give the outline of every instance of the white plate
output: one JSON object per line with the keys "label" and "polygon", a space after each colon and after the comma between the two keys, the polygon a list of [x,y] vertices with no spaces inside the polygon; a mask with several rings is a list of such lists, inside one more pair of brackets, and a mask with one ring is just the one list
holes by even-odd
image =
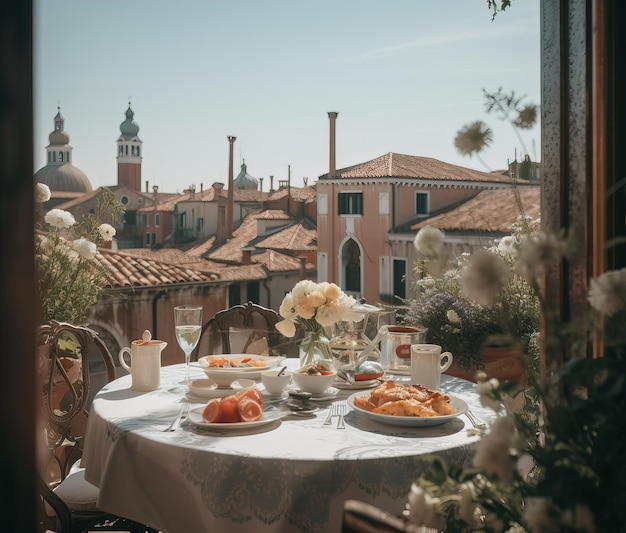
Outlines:
{"label": "white plate", "polygon": [[[199,358],[198,362],[205,371],[225,373],[238,373],[255,372],[259,373],[263,370],[274,367],[286,359],[284,356],[268,356],[249,354],[217,354],[213,356],[204,356]],[[250,358],[256,361],[265,361],[267,365],[260,367],[233,367],[229,368],[211,367],[205,360],[209,357],[218,357],[226,359],[235,359]]]}
{"label": "white plate", "polygon": [[227,387],[211,387],[215,382],[208,378],[204,379],[194,379],[189,384],[189,394],[195,397],[211,399],[209,398],[220,398],[255,386],[255,381],[250,379],[238,379],[241,387],[237,388]]}
{"label": "white plate", "polygon": [[356,390],[369,389],[377,386],[381,382],[377,379],[371,379],[373,380],[368,380],[354,381],[353,383],[349,383],[342,381],[338,381],[333,383],[333,387],[340,389],[347,390]]}
{"label": "white plate", "polygon": [[358,396],[369,397],[370,393],[362,391],[352,394],[347,400],[349,406],[358,413],[364,415],[365,417],[378,422],[399,426],[414,427],[422,427],[440,425],[461,415],[467,411],[468,407],[467,403],[460,398],[449,394],[451,406],[455,409],[456,413],[451,415],[445,415],[429,417],[396,416],[386,415],[371,412],[358,407],[354,403],[354,398]]}
{"label": "white plate", "polygon": [[339,393],[339,389],[334,387],[329,387],[326,391],[319,393],[312,393],[312,398],[311,396],[310,401],[320,401],[334,399],[337,395]]}
{"label": "white plate", "polygon": [[277,410],[265,411],[261,420],[246,422],[218,423],[214,422],[208,422],[202,418],[202,413],[205,407],[199,407],[189,411],[189,420],[191,424],[199,428],[206,429],[233,430],[232,431],[262,426],[283,418],[286,415]]}

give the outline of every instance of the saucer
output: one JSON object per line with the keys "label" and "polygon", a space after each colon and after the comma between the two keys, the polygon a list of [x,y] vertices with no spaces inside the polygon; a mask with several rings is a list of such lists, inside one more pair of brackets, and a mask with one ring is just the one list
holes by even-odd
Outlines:
{"label": "saucer", "polygon": [[235,388],[231,387],[215,387],[215,382],[210,379],[198,379],[192,380],[189,384],[189,394],[194,397],[199,398],[204,398],[208,399],[215,398],[221,398],[252,387],[256,384],[254,380],[241,378],[236,380],[241,386]]}
{"label": "saucer", "polygon": [[[319,393],[312,393],[312,396],[307,401],[322,401],[331,400],[335,398],[339,392],[340,392],[338,388],[330,387],[323,392]],[[299,391],[299,389],[295,388],[289,390],[294,390]]]}

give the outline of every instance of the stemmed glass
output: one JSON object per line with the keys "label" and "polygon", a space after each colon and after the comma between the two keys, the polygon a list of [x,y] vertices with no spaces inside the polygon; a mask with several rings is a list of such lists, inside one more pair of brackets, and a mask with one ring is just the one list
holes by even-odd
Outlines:
{"label": "stemmed glass", "polygon": [[177,340],[179,345],[185,354],[186,370],[185,384],[189,384],[190,355],[197,345],[200,337],[202,325],[202,314],[203,310],[202,306],[183,305],[174,307],[175,331]]}

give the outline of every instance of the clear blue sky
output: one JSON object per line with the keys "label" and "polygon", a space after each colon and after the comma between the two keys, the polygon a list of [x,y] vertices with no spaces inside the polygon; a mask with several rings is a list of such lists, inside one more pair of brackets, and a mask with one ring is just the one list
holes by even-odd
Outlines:
{"label": "clear blue sky", "polygon": [[[45,165],[45,150],[59,104],[73,151],[73,164],[85,172],[94,186],[117,184],[116,143],[130,96],[143,147],[142,179],[166,192],[180,191],[189,186],[228,180],[228,135],[235,135],[235,176],[243,158],[251,175],[264,178],[264,190],[269,189],[269,175],[286,180],[290,164],[292,183],[300,186],[305,175],[311,184],[329,169],[329,111],[337,111],[337,168],[358,164],[390,152],[430,157],[478,170],[486,170],[475,157],[463,157],[452,144],[459,128],[480,118],[494,130],[494,144],[480,155],[491,169],[500,169],[522,149],[510,125],[485,112],[481,88],[514,90],[532,103],[540,103],[539,0],[516,0],[492,22],[486,0],[183,0],[35,0],[35,171]],[[532,159],[540,159],[540,129],[522,132]]]}

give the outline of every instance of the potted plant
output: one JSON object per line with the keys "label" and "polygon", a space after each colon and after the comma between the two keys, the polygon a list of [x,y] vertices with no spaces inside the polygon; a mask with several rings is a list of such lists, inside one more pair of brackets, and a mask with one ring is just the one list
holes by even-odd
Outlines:
{"label": "potted plant", "polygon": [[[441,230],[430,227],[422,228],[416,236],[414,245],[422,257],[414,268],[418,278],[413,282],[415,296],[405,301],[407,305],[404,322],[409,325],[417,325],[427,328],[427,342],[441,345],[444,349],[453,353],[454,363],[449,373],[468,379],[474,379],[477,370],[483,370],[496,377],[518,380],[522,379],[528,361],[522,361],[524,354],[534,354],[532,339],[539,329],[539,301],[535,292],[524,276],[514,268],[519,246],[537,231],[538,223],[522,215],[511,229],[511,235],[501,239],[489,247],[484,247],[472,253],[452,258],[447,256],[444,245],[445,235]],[[494,351],[501,355],[493,356]]]}

